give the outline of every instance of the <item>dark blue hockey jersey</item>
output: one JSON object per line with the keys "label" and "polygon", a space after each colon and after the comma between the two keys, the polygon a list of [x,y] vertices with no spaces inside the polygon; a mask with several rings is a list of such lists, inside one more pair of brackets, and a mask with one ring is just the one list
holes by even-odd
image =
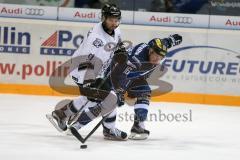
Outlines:
{"label": "dark blue hockey jersey", "polygon": [[[149,47],[146,43],[142,43],[137,45],[133,48],[128,50],[128,61],[126,69],[119,80],[119,84],[122,84],[121,89],[122,87],[124,91],[128,91],[128,96],[131,97],[139,97],[145,94],[149,95],[151,92],[151,90],[146,80],[151,74],[153,72],[157,65],[151,64],[149,61]],[[130,65],[130,71],[128,68]],[[123,74],[126,73],[128,74]]]}
{"label": "dark blue hockey jersey", "polygon": [[[126,91],[128,87],[134,80],[138,79],[146,80],[151,74],[157,66],[158,65],[152,64],[149,61],[149,48],[148,44],[144,43],[140,43],[134,47],[127,50],[128,54],[128,60],[126,64],[120,65],[113,69],[111,69],[112,74],[111,75],[111,80],[113,88],[117,89],[121,88],[119,89]],[[167,48],[171,48],[171,44],[168,44],[168,43],[167,39],[163,39],[162,41]]]}

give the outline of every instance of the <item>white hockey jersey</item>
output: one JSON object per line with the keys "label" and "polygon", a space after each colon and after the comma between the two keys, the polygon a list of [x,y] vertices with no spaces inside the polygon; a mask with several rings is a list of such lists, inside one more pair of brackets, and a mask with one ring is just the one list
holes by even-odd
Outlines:
{"label": "white hockey jersey", "polygon": [[[88,32],[87,36],[85,36],[83,41],[79,48],[76,50],[72,57],[73,58],[81,56],[93,54],[93,55],[101,60],[103,64],[102,63],[102,67],[101,71],[107,65],[109,59],[113,52],[113,48],[121,41],[121,35],[119,27],[115,29],[115,33],[114,36],[107,34],[104,30],[102,26],[102,22],[101,22],[97,24]],[[78,71],[78,68],[75,68],[70,74],[71,77],[74,77],[74,81],[80,84],[82,84],[86,70],[84,70]]]}

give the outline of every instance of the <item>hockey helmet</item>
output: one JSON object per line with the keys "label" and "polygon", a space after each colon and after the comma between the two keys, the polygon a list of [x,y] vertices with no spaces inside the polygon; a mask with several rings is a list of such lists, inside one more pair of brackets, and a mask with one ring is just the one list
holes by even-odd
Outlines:
{"label": "hockey helmet", "polygon": [[161,39],[159,38],[155,38],[151,40],[148,42],[149,47],[151,48],[158,54],[165,57],[167,53],[167,47],[163,44]]}
{"label": "hockey helmet", "polygon": [[116,5],[112,4],[105,4],[102,9],[101,11],[102,17],[102,18],[105,17],[103,18],[111,17],[115,17],[119,19],[121,19],[121,12],[120,10]]}

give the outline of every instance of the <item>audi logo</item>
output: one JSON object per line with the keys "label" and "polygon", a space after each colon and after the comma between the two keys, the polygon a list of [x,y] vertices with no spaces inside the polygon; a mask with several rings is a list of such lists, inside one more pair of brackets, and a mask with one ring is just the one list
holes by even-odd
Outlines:
{"label": "audi logo", "polygon": [[193,20],[193,18],[191,17],[181,17],[177,16],[175,17],[174,18],[174,23],[183,24],[192,24]]}
{"label": "audi logo", "polygon": [[26,15],[39,16],[43,16],[44,14],[44,9],[34,8],[27,8],[26,7],[25,12]]}

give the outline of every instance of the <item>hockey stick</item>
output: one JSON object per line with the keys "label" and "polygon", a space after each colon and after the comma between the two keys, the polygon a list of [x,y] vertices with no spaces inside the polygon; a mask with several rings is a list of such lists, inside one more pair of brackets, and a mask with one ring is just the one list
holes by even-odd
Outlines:
{"label": "hockey stick", "polygon": [[71,132],[80,142],[84,144],[89,137],[95,132],[106,118],[104,118],[106,117],[102,118],[94,128],[89,132],[85,138],[82,137],[80,133],[79,135],[79,132],[73,127],[71,127],[69,128]]}

